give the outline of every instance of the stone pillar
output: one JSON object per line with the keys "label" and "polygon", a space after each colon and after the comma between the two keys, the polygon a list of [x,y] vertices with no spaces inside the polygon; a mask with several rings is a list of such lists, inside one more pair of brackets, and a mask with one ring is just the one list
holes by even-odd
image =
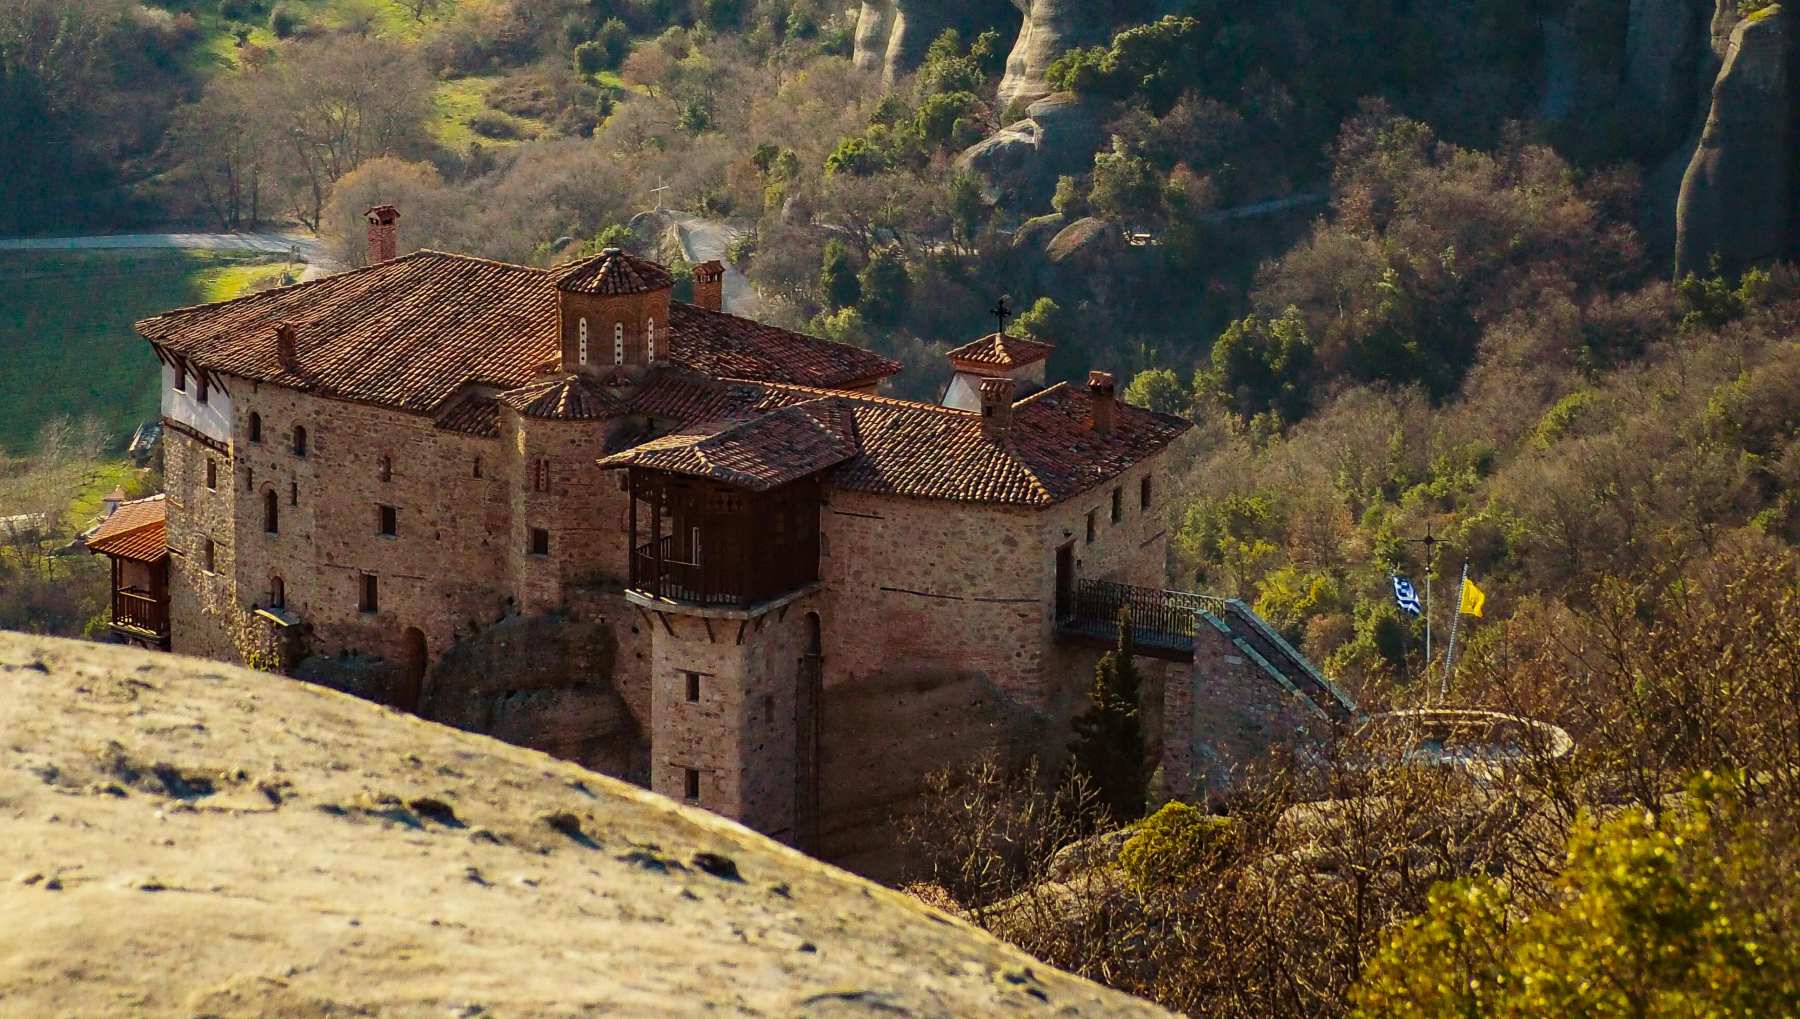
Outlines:
{"label": "stone pillar", "polygon": [[364,211],[368,226],[368,262],[372,265],[393,259],[397,253],[397,222],[399,214],[393,205],[377,205]]}
{"label": "stone pillar", "polygon": [[716,260],[711,260],[694,266],[694,304],[708,311],[717,312],[723,311],[723,278],[725,270],[724,264]]}

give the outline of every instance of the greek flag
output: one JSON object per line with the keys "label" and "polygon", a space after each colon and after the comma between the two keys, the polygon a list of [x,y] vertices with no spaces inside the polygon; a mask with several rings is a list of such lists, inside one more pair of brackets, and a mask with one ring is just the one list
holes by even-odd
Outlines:
{"label": "greek flag", "polygon": [[1403,611],[1413,616],[1421,616],[1423,609],[1418,594],[1413,585],[1409,580],[1398,575],[1393,575],[1392,580],[1394,595],[1397,606]]}

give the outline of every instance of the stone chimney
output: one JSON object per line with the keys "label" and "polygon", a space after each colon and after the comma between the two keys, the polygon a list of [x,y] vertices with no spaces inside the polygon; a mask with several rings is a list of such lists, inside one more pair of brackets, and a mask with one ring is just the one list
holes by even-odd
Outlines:
{"label": "stone chimney", "polygon": [[1010,428],[1016,380],[1004,377],[982,379],[979,385],[982,433],[985,438],[997,442],[1003,441]]}
{"label": "stone chimney", "polygon": [[1090,371],[1087,385],[1092,404],[1091,413],[1091,423],[1093,431],[1101,435],[1110,435],[1115,429],[1117,412],[1115,379],[1111,373],[1100,371]]}
{"label": "stone chimney", "polygon": [[276,325],[276,349],[278,360],[283,368],[291,369],[297,364],[297,342],[295,326],[290,322],[281,322]]}
{"label": "stone chimney", "polygon": [[377,205],[366,210],[365,215],[368,225],[368,262],[372,265],[391,260],[397,256],[397,222],[399,214],[393,205]]}
{"label": "stone chimney", "polygon": [[725,269],[723,263],[717,260],[712,260],[693,266],[694,292],[694,304],[708,311],[721,312],[723,303],[722,282]]}

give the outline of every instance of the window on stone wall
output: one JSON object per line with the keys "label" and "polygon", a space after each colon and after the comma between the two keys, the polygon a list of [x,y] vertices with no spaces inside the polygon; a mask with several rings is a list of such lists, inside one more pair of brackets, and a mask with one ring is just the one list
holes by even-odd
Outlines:
{"label": "window on stone wall", "polygon": [[614,349],[615,365],[622,365],[624,361],[624,328],[622,323],[615,323],[614,332]]}
{"label": "window on stone wall", "polygon": [[646,363],[654,363],[656,359],[656,324],[654,319],[649,319],[646,326]]}
{"label": "window on stone wall", "polygon": [[1147,510],[1151,508],[1153,494],[1151,477],[1147,475],[1140,481],[1140,510]]}
{"label": "window on stone wall", "polygon": [[544,493],[549,493],[551,486],[551,465],[549,459],[535,459],[533,465],[533,491]]}
{"label": "window on stone wall", "polygon": [[1115,487],[1111,494],[1111,521],[1116,524],[1123,519],[1123,504],[1122,487]]}
{"label": "window on stone wall", "polygon": [[206,572],[211,573],[216,572],[216,545],[212,539],[208,538],[204,541],[203,560],[203,567]]}
{"label": "window on stone wall", "polygon": [[304,426],[296,426],[294,430],[293,452],[296,457],[305,457],[307,453],[307,431]]}
{"label": "window on stone wall", "polygon": [[589,327],[586,317],[579,319],[578,326],[578,364],[583,365],[588,364],[589,350]]}
{"label": "window on stone wall", "polygon": [[359,574],[359,610],[366,613],[373,613],[378,611],[378,584],[376,575],[366,574]]}
{"label": "window on stone wall", "polygon": [[254,469],[246,465],[246,491],[250,491],[254,490]]}
{"label": "window on stone wall", "polygon": [[273,609],[285,609],[285,588],[283,578],[273,575],[270,579],[269,594],[269,607]]}
{"label": "window on stone wall", "polygon": [[248,417],[248,437],[250,442],[260,444],[262,440],[262,420],[259,413],[253,412]]}
{"label": "window on stone wall", "polygon": [[1086,528],[1085,539],[1087,543],[1095,542],[1097,529],[1097,510],[1090,510],[1086,516]]}
{"label": "window on stone wall", "polygon": [[217,486],[217,465],[215,460],[209,458],[206,463],[205,480],[205,484],[208,489],[216,490]]}
{"label": "window on stone wall", "polygon": [[176,392],[186,392],[186,377],[185,366],[178,364],[174,369],[174,378],[173,387]]}
{"label": "window on stone wall", "polygon": [[278,498],[275,490],[271,489],[264,493],[264,529],[266,533],[275,534],[279,532],[278,509]]}
{"label": "window on stone wall", "polygon": [[298,493],[297,482],[290,482],[290,506],[297,506],[298,498]]}
{"label": "window on stone wall", "polygon": [[196,402],[203,404],[208,403],[209,395],[209,386],[207,377],[203,374],[197,376]]}
{"label": "window on stone wall", "polygon": [[387,455],[382,455],[378,462],[378,477],[380,481],[387,482],[391,480],[392,476],[392,458]]}
{"label": "window on stone wall", "polygon": [[529,554],[537,556],[545,556],[549,555],[550,537],[548,529],[538,528],[530,529]]}
{"label": "window on stone wall", "polygon": [[378,533],[383,536],[397,536],[397,508],[390,505],[378,505]]}
{"label": "window on stone wall", "polygon": [[697,703],[700,699],[701,673],[688,671],[682,673],[684,685],[684,696],[686,701],[690,703]]}
{"label": "window on stone wall", "polygon": [[473,457],[473,467],[472,476],[477,479],[482,478],[482,462],[480,456]]}
{"label": "window on stone wall", "polygon": [[684,797],[688,802],[698,803],[700,799],[700,773],[697,769],[689,768],[684,768]]}

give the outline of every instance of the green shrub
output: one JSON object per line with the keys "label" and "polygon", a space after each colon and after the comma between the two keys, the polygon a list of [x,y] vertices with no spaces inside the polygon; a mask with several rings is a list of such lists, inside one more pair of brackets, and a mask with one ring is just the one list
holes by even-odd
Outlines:
{"label": "green shrub", "polygon": [[1232,833],[1232,823],[1226,818],[1208,815],[1187,802],[1171,801],[1133,827],[1133,832],[1119,852],[1118,863],[1139,886],[1172,882],[1201,865],[1227,843]]}
{"label": "green shrub", "polygon": [[483,137],[495,140],[516,140],[528,136],[521,124],[513,118],[501,112],[490,110],[483,110],[471,117],[469,124],[472,131]]}
{"label": "green shrub", "polygon": [[285,4],[278,4],[271,12],[269,19],[269,29],[277,38],[286,39],[294,35],[302,26],[302,22],[298,15]]}

